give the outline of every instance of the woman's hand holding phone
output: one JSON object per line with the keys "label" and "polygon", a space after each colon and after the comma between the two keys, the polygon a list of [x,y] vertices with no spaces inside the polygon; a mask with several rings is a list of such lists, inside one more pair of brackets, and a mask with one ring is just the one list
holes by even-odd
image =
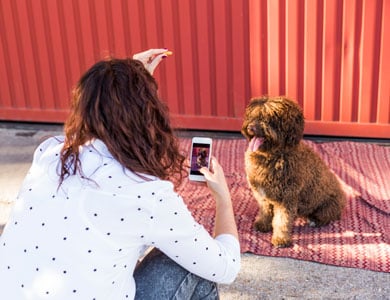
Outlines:
{"label": "woman's hand holding phone", "polygon": [[209,138],[202,138],[194,137],[192,141],[191,154],[191,161],[190,174],[189,179],[197,181],[206,181],[207,184],[215,200],[216,206],[216,215],[214,231],[214,235],[217,236],[221,234],[231,234],[238,239],[237,227],[235,222],[233,209],[230,192],[226,180],[223,169],[217,160],[212,154],[212,140]]}
{"label": "woman's hand holding phone", "polygon": [[233,207],[230,193],[223,170],[223,169],[215,157],[212,157],[211,166],[211,170],[205,168],[201,168],[200,171],[203,174],[209,188],[215,199],[216,205],[216,215],[214,229],[214,237],[222,234],[230,234],[234,236],[239,241],[237,227],[235,221]]}
{"label": "woman's hand holding phone", "polygon": [[223,200],[230,200],[230,192],[226,180],[223,169],[215,157],[213,156],[211,159],[211,170],[204,167],[199,170],[204,176],[205,180],[213,195],[215,197],[218,199],[220,198]]}

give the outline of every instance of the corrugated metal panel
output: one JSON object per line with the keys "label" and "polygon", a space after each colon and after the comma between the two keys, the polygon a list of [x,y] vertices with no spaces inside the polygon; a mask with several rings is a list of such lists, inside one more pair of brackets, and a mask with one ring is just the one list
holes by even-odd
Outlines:
{"label": "corrugated metal panel", "polygon": [[390,138],[390,56],[390,0],[357,1],[351,0],[305,0],[275,0],[263,1],[251,0],[250,5],[251,90],[251,95],[286,95],[297,100],[303,106],[306,119],[306,134]]}
{"label": "corrugated metal panel", "polygon": [[249,52],[248,5],[247,1],[203,0],[194,1],[188,0],[89,0],[60,0],[56,1],[34,0],[0,0],[0,64],[5,67],[0,68],[0,119],[36,121],[63,121],[67,113],[68,97],[72,86],[87,67],[106,55],[123,56],[153,47],[167,47],[174,51],[174,56],[166,60],[156,72],[162,98],[168,102],[176,125],[188,128],[232,130],[239,129],[246,102],[250,96],[249,77]]}
{"label": "corrugated metal panel", "polygon": [[61,122],[66,118],[70,90],[83,71],[96,61],[107,55],[122,56],[153,47],[167,47],[174,51],[174,56],[167,59],[156,72],[162,98],[168,103],[176,125],[185,128],[217,130],[240,130],[245,105],[251,96],[266,94],[275,95],[283,94],[298,100],[303,107],[307,121],[306,133],[341,136],[390,137],[390,93],[389,89],[390,45],[390,0],[314,0],[195,0],[0,0],[0,120],[13,120]]}

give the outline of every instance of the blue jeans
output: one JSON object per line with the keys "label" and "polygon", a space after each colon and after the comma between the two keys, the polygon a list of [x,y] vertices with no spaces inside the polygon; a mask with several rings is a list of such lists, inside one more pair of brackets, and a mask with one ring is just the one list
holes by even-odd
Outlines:
{"label": "blue jeans", "polygon": [[196,275],[191,273],[176,263],[160,251],[154,248],[142,261],[136,268],[134,274],[136,285],[136,294],[135,299],[149,300],[158,299],[158,300],[173,299],[178,300],[219,299],[217,284],[202,278]]}

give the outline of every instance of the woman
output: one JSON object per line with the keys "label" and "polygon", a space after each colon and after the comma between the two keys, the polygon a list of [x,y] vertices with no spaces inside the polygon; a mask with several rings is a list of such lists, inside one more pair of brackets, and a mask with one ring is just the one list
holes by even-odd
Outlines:
{"label": "woman", "polygon": [[[152,75],[156,67],[165,56],[166,49],[153,49],[134,55],[133,59],[111,59],[98,62],[83,75],[73,91],[71,113],[64,127],[65,135],[47,139],[36,150],[31,168],[24,181],[17,199],[13,213],[1,237],[0,246],[0,270],[1,294],[4,299],[143,299],[217,299],[218,294],[215,282],[230,283],[235,279],[240,267],[240,255],[237,231],[229,192],[222,169],[216,159],[212,160],[213,170],[201,169],[216,203],[216,217],[214,239],[194,220],[181,198],[175,191],[186,175],[185,157],[179,152],[179,147],[170,125],[167,107],[158,98],[157,85]],[[150,246],[155,247],[137,266],[138,260]]]}

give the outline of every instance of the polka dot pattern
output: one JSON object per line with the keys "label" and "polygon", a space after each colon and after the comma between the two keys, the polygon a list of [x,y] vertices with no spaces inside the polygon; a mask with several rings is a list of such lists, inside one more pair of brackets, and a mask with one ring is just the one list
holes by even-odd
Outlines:
{"label": "polka dot pattern", "polygon": [[230,235],[213,239],[203,227],[197,224],[181,198],[174,191],[171,183],[164,181],[145,181],[123,169],[112,157],[102,142],[97,140],[85,146],[80,156],[85,179],[78,175],[68,177],[57,191],[58,176],[54,167],[58,162],[62,137],[46,140],[34,154],[34,161],[19,194],[15,209],[0,239],[0,281],[4,287],[1,292],[3,299],[23,298],[24,293],[31,293],[35,297],[41,297],[51,299],[113,299],[134,298],[135,288],[132,274],[140,254],[147,246],[156,246],[190,271],[212,280],[224,282],[226,276],[237,271],[240,261],[239,243]]}

